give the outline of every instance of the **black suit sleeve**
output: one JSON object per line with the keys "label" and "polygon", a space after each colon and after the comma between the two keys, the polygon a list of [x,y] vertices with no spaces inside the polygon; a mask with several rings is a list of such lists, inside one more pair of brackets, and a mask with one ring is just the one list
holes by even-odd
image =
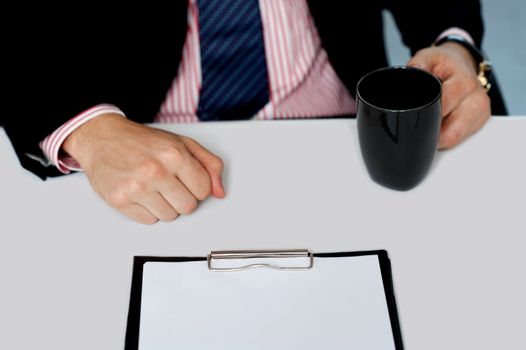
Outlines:
{"label": "black suit sleeve", "polygon": [[161,9],[156,6],[146,7],[142,4],[111,8],[109,3],[99,4],[94,2],[84,6],[79,4],[43,5],[27,5],[12,14],[15,25],[8,33],[14,33],[7,38],[7,61],[3,84],[7,85],[6,106],[1,112],[5,130],[13,145],[21,165],[43,179],[62,174],[53,166],[47,166],[35,159],[46,159],[39,147],[39,142],[69,120],[85,110],[102,103],[112,104],[120,108],[129,118],[141,123],[152,122],[177,72],[186,33],[187,13],[187,1],[178,0]]}
{"label": "black suit sleeve", "polygon": [[88,64],[87,52],[82,52],[81,47],[85,47],[88,52],[88,45],[69,25],[70,31],[64,31],[64,26],[54,27],[38,20],[32,23],[24,22],[20,24],[31,28],[22,32],[15,42],[10,42],[9,73],[9,87],[8,100],[10,101],[7,112],[4,116],[5,130],[13,145],[22,166],[42,177],[61,175],[54,166],[45,166],[35,159],[46,159],[38,144],[61,125],[81,112],[97,104],[112,101],[105,99],[104,93],[97,86],[103,83],[104,71],[93,69],[93,65]]}
{"label": "black suit sleeve", "polygon": [[430,46],[442,32],[451,27],[458,27],[468,32],[474,39],[476,46],[480,48],[483,34],[483,23],[481,15],[481,8],[479,0],[445,0],[426,3],[419,1],[415,1],[385,0],[385,7],[392,12],[403,39],[405,45],[409,47],[413,55],[420,49]]}

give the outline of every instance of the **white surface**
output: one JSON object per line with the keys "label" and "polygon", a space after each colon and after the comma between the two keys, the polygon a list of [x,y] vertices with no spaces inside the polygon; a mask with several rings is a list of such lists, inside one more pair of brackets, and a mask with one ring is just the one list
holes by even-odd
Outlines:
{"label": "white surface", "polygon": [[148,262],[144,266],[139,350],[201,349],[226,348],[234,350],[259,349],[291,350],[338,349],[395,349],[379,263],[377,254],[366,256],[331,258],[315,258],[313,269],[305,271],[279,271],[266,268],[258,268],[236,272],[209,272],[206,262]]}
{"label": "white surface", "polygon": [[172,223],[144,226],[131,222],[108,207],[92,192],[84,175],[78,174],[44,182],[19,167],[13,151],[4,136],[0,136],[0,349],[123,349],[129,297],[133,255],[204,255],[212,249],[308,248],[316,252],[350,250],[387,249],[391,258],[404,341],[407,349],[526,349],[526,299],[526,211],[526,118],[492,119],[480,133],[453,150],[441,153],[425,182],[411,192],[397,192],[382,188],[369,179],[359,153],[355,122],[348,120],[263,122],[243,122],[197,125],[167,125],[170,129],[194,137],[224,158],[226,165],[225,179],[227,198],[223,200],[209,199],[193,214]]}

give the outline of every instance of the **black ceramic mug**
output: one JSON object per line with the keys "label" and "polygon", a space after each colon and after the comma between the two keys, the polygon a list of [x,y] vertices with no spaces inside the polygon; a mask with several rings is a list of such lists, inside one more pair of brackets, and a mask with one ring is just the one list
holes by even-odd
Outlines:
{"label": "black ceramic mug", "polygon": [[367,169],[372,179],[383,186],[398,190],[409,190],[419,184],[427,174],[432,164],[436,152],[441,122],[441,82],[431,74],[420,69],[409,67],[391,67],[377,70],[367,74],[357,83],[357,121],[359,141],[362,155]]}

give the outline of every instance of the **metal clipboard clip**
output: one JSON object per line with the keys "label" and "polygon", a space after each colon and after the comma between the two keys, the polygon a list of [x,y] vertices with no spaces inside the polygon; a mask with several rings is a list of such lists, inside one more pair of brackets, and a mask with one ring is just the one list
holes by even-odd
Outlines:
{"label": "metal clipboard clip", "polygon": [[[259,267],[265,267],[278,270],[286,271],[307,270],[312,269],[314,263],[313,254],[309,250],[303,249],[295,250],[243,250],[221,251],[213,251],[207,256],[208,270],[216,272],[234,272]],[[225,267],[220,265],[226,261],[231,262],[235,260],[250,260],[254,261],[251,263]],[[274,261],[278,260],[284,263],[286,258],[287,264],[277,264]],[[270,258],[273,262],[262,262]],[[299,259],[303,264],[297,264]]]}

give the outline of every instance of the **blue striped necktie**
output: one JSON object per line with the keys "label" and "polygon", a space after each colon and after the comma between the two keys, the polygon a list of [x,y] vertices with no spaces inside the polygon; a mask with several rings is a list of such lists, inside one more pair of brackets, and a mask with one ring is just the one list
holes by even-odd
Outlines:
{"label": "blue striped necktie", "polygon": [[201,121],[247,119],[256,114],[269,100],[269,85],[263,38],[261,17],[259,7],[259,0],[198,0],[199,16],[199,29],[201,60],[202,84],[197,115]]}

